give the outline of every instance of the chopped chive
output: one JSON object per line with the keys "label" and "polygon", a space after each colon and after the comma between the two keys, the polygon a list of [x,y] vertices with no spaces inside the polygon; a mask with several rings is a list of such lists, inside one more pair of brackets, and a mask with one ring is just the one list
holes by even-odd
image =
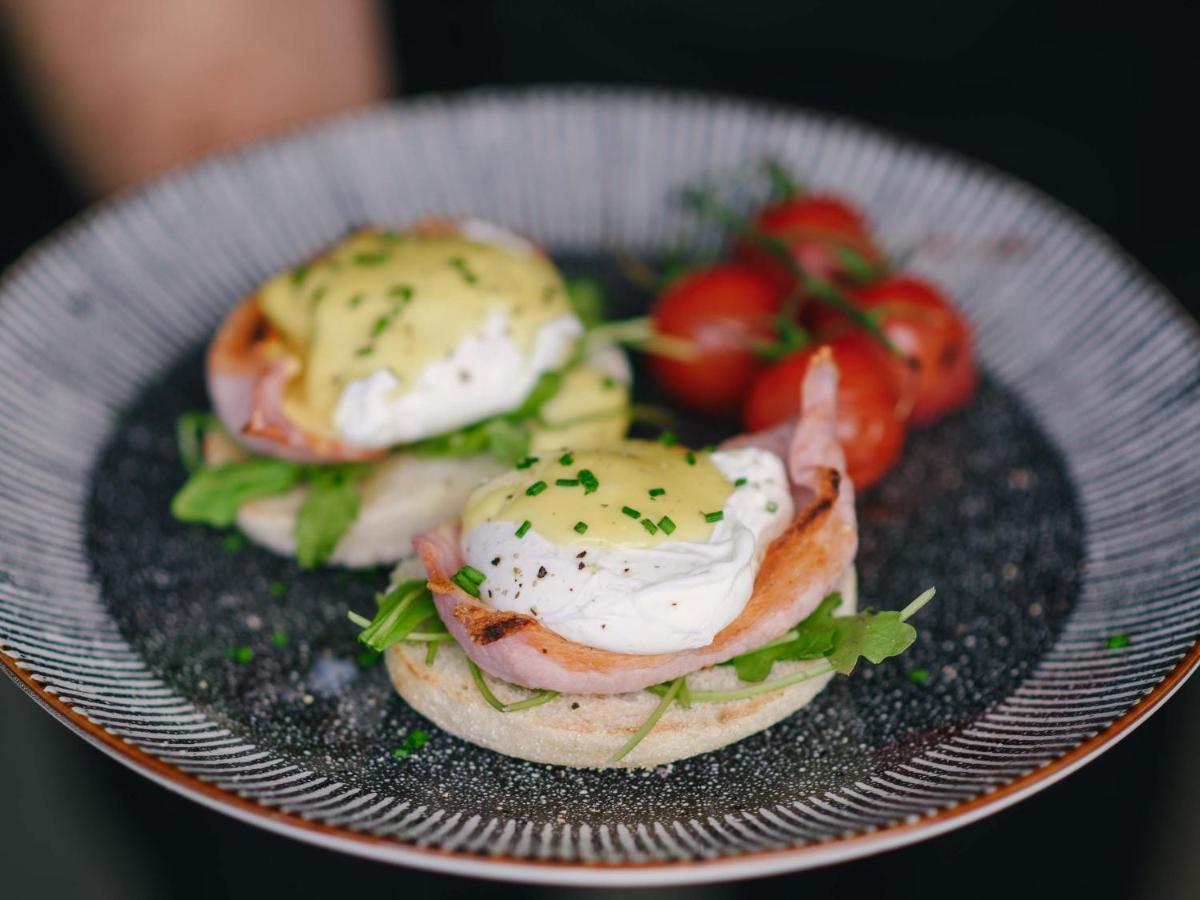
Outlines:
{"label": "chopped chive", "polygon": [[721,521],[723,518],[723,511],[716,511],[704,514],[705,521],[709,523],[713,523]]}
{"label": "chopped chive", "polygon": [[555,483],[557,486],[572,487],[579,486],[580,483],[579,479],[559,478],[561,479],[556,479]]}
{"label": "chopped chive", "polygon": [[371,650],[365,650],[357,654],[355,659],[358,666],[364,669],[372,667],[379,664],[383,657],[381,653]]}
{"label": "chopped chive", "polygon": [[657,524],[659,528],[667,534],[672,534],[676,528],[675,523],[669,517],[664,515]]}
{"label": "chopped chive", "polygon": [[288,635],[281,630],[276,630],[271,636],[271,642],[273,646],[278,647],[286,646],[289,640]]}
{"label": "chopped chive", "polygon": [[268,586],[269,593],[273,598],[278,599],[282,597],[286,594],[287,588],[286,583],[278,579],[273,579]]}
{"label": "chopped chive", "polygon": [[777,512],[778,508],[778,504],[774,501],[769,501],[766,505],[766,510],[771,513]]}
{"label": "chopped chive", "polygon": [[930,675],[928,670],[921,668],[915,668],[907,671],[907,678],[911,681],[918,684],[923,684],[929,681]]}
{"label": "chopped chive", "polygon": [[624,514],[634,519],[640,519],[641,515],[639,511],[629,506],[623,506],[621,511]]}
{"label": "chopped chive", "polygon": [[531,522],[528,520],[524,520],[514,533],[516,537],[521,538],[531,529]]}
{"label": "chopped chive", "polygon": [[406,301],[411,299],[413,295],[413,289],[407,285],[395,285],[388,290],[388,296],[394,298],[398,298]]}
{"label": "chopped chive", "polygon": [[605,376],[602,381],[602,386],[606,389],[610,389],[616,386],[617,382],[615,378],[611,376]]}
{"label": "chopped chive", "polygon": [[685,459],[688,465],[695,465],[697,460],[697,459],[693,451],[688,451],[685,455]]}
{"label": "chopped chive", "polygon": [[547,487],[547,483],[543,480],[539,480],[528,487],[525,492],[527,496],[535,496],[544,491]]}
{"label": "chopped chive", "polygon": [[605,764],[612,765],[618,762],[630,753],[646,736],[654,727],[674,701],[686,684],[686,676],[681,676],[669,685],[655,709],[624,746],[619,749]]}
{"label": "chopped chive", "polygon": [[641,519],[641,523],[645,530],[652,535],[656,534],[659,528],[648,518]]}
{"label": "chopped chive", "polygon": [[240,532],[234,531],[225,535],[221,542],[224,550],[229,553],[236,553],[245,547],[245,539]]}
{"label": "chopped chive", "polygon": [[358,253],[353,258],[354,263],[363,266],[374,266],[379,265],[387,261],[389,254],[385,253]]}
{"label": "chopped chive", "polygon": [[350,297],[347,302],[349,308],[353,309],[358,307],[362,303],[365,298],[364,294],[360,292]]}
{"label": "chopped chive", "polygon": [[247,645],[242,645],[230,649],[226,655],[237,663],[247,663],[253,660],[255,654],[253,648]]}
{"label": "chopped chive", "polygon": [[578,479],[585,489],[585,493],[592,493],[598,489],[599,483],[595,475],[589,469],[583,469],[578,472]]}
{"label": "chopped chive", "polygon": [[574,529],[578,534],[583,534],[587,531],[588,527],[587,522],[580,521],[575,524]]}
{"label": "chopped chive", "polygon": [[373,346],[367,345],[357,349],[354,354],[358,357],[365,357],[371,355],[374,351]]}
{"label": "chopped chive", "polygon": [[527,456],[515,464],[517,469],[526,469],[530,467],[534,464],[539,461],[539,458],[535,456]]}
{"label": "chopped chive", "polygon": [[1108,637],[1105,648],[1111,650],[1124,648],[1130,644],[1131,638],[1128,633],[1119,633]]}
{"label": "chopped chive", "polygon": [[656,497],[664,495],[666,493],[665,489],[660,487],[656,487],[649,490],[648,492],[650,497]]}
{"label": "chopped chive", "polygon": [[574,455],[570,452],[565,452],[559,459],[559,463],[565,466],[568,466],[572,464],[574,460]]}
{"label": "chopped chive", "polygon": [[460,570],[451,578],[452,582],[465,592],[476,598],[480,596],[478,584],[474,582]]}
{"label": "chopped chive", "polygon": [[505,713],[521,711],[541,705],[550,701],[558,696],[557,692],[547,690],[537,691],[525,699],[505,704],[500,700],[486,683],[482,672],[474,661],[468,658],[467,663],[476,687],[483,699],[493,708],[499,712]]}
{"label": "chopped chive", "polygon": [[404,759],[409,757],[415,752],[425,746],[428,741],[428,735],[424,730],[418,729],[408,733],[402,746],[393,750],[392,753],[393,758],[400,759]]}
{"label": "chopped chive", "polygon": [[478,278],[469,268],[465,260],[460,257],[452,257],[450,261],[451,266],[454,267],[468,284],[473,284],[477,282]]}
{"label": "chopped chive", "polygon": [[658,437],[658,441],[664,445],[669,447],[678,444],[678,437],[671,430],[664,430]]}
{"label": "chopped chive", "polygon": [[326,286],[322,285],[314,290],[309,299],[310,304],[314,306],[322,302],[326,294],[327,290]]}
{"label": "chopped chive", "polygon": [[302,286],[309,273],[310,269],[308,265],[302,265],[293,270],[291,277],[291,281],[293,286],[298,289]]}
{"label": "chopped chive", "polygon": [[483,572],[469,565],[464,565],[457,571],[461,574],[477,585],[482,583],[486,577]]}
{"label": "chopped chive", "polygon": [[734,485],[735,487],[739,487],[743,486],[748,483],[746,478],[742,477],[735,480]]}

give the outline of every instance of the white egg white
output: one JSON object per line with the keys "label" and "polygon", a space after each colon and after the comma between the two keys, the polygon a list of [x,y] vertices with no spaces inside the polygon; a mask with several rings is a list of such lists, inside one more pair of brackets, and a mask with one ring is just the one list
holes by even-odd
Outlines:
{"label": "white egg white", "polygon": [[542,374],[556,369],[566,361],[584,330],[578,317],[564,314],[539,327],[530,353],[524,353],[511,336],[507,316],[498,309],[487,314],[481,331],[464,336],[450,355],[425,366],[414,384],[403,389],[394,372],[384,367],[366,378],[350,382],[342,391],[335,413],[335,425],[342,440],[352,447],[375,449],[421,440],[513,409],[521,404]]}

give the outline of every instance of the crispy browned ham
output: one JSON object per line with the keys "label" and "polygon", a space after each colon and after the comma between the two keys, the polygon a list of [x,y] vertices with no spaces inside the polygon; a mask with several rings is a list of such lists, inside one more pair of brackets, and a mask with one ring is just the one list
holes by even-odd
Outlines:
{"label": "crispy browned ham", "polygon": [[495,677],[520,685],[568,693],[607,694],[635,691],[710,666],[753,649],[781,635],[815,609],[853,563],[858,542],[852,485],[846,476],[844,455],[834,433],[838,374],[828,350],[815,355],[802,386],[802,415],[796,424],[734,439],[725,446],[758,446],[785,456],[795,502],[795,516],[788,529],[771,544],[756,577],[754,590],[743,611],[705,647],[673,653],[648,655],[616,653],[567,641],[530,616],[498,610],[464,592],[450,580],[463,563],[457,526],[445,526],[418,537],[414,543],[426,567],[440,617],[470,658]]}
{"label": "crispy browned ham", "polygon": [[332,462],[380,458],[386,451],[364,451],[307,432],[288,417],[283,407],[284,389],[299,369],[300,361],[288,353],[263,313],[255,295],[244,300],[225,320],[211,342],[206,359],[207,386],[214,409],[230,434],[250,452],[301,462]]}

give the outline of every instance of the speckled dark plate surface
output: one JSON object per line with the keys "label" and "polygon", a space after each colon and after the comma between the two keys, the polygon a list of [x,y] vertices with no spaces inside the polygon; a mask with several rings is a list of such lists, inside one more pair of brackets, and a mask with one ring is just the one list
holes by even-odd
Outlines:
{"label": "speckled dark plate surface", "polygon": [[[723,101],[625,93],[560,91],[431,101],[369,112],[183,172],[85,218],[25,257],[0,288],[0,653],[0,658],[28,691],[88,740],[166,785],[227,812],[306,840],[377,858],[457,872],[550,882],[647,884],[747,876],[829,862],[928,836],[998,809],[1079,766],[1164,701],[1195,665],[1200,622],[1200,456],[1200,341],[1158,288],[1092,229],[1031,190],[966,163],[843,122]],[[867,207],[886,245],[947,286],[975,322],[986,380],[971,408],[911,437],[902,465],[860,500],[862,603],[895,608],[932,583],[940,597],[920,615],[921,639],[905,657],[836,681],[804,712],[733,747],[647,772],[569,770],[514,761],[442,734],[392,695],[383,667],[360,654],[344,610],[367,610],[384,573],[309,572],[234,539],[172,521],[166,504],[181,478],[171,427],[179,411],[204,405],[199,349],[222,314],[259,280],[362,222],[402,222],[425,213],[475,214],[505,223],[546,243],[567,269],[604,279],[623,314],[642,303],[607,263],[617,248],[653,256],[677,242],[686,224],[665,201],[669,190],[701,174],[767,154],[787,159],[811,183],[846,192]],[[401,762],[389,753],[414,726],[431,734],[423,751]],[[1107,649],[1112,634],[1129,634],[1128,647]],[[914,667],[932,674],[923,684],[906,677]]]}

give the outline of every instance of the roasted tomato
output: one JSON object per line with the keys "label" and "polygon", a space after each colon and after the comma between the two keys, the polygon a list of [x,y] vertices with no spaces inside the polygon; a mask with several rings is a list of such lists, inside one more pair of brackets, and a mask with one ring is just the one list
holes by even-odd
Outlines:
{"label": "roasted tomato", "polygon": [[[885,262],[884,255],[871,238],[863,215],[843,200],[825,195],[808,195],[791,198],[764,208],[752,222],[758,232],[778,239],[786,244],[797,264],[812,275],[842,283],[856,283],[864,280]],[[737,258],[763,271],[783,290],[790,288],[794,281],[793,274],[785,264],[766,250],[743,239],[734,247]]]}
{"label": "roasted tomato", "polygon": [[[887,353],[874,339],[862,332],[850,332],[828,342],[839,371],[837,435],[847,456],[847,471],[857,486],[863,488],[876,482],[895,463],[901,452],[905,434],[904,401],[888,366]],[[744,423],[747,430],[754,431],[764,429],[798,414],[800,407],[800,387],[810,360],[819,344],[792,354],[762,373],[754,382],[744,408]]]}
{"label": "roasted tomato", "polygon": [[[883,331],[901,353],[909,358],[915,382],[909,419],[915,424],[925,424],[964,406],[972,397],[978,380],[972,352],[972,337],[969,324],[942,292],[928,282],[908,276],[889,277],[855,292],[853,299],[860,308],[874,314]],[[825,319],[824,334],[833,334],[851,327],[844,321],[839,325],[831,325],[832,319]],[[893,365],[902,367],[898,360]]]}
{"label": "roasted tomato", "polygon": [[774,281],[750,267],[730,263],[700,268],[672,282],[660,295],[651,313],[656,332],[690,341],[697,354],[688,361],[660,355],[650,356],[650,365],[657,381],[673,400],[696,411],[716,416],[736,415],[749,386],[765,365],[753,348],[756,343],[769,342],[774,334],[774,318],[781,308],[782,292]]}

